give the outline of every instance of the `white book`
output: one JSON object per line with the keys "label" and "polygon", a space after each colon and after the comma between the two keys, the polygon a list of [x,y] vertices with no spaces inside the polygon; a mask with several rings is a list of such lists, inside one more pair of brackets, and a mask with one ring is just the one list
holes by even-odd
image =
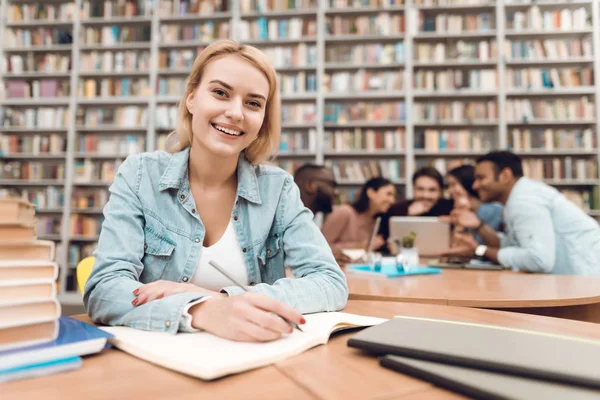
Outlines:
{"label": "white book", "polygon": [[272,364],[299,354],[313,347],[327,343],[331,334],[339,330],[361,326],[372,326],[386,321],[386,319],[336,312],[305,315],[306,323],[301,326],[304,332],[296,331],[275,341],[262,343],[237,342],[218,337],[206,332],[169,334],[170,333],[142,331],[126,327],[101,327],[107,332],[116,336],[109,341],[121,350],[141,359],[181,373],[208,380]]}

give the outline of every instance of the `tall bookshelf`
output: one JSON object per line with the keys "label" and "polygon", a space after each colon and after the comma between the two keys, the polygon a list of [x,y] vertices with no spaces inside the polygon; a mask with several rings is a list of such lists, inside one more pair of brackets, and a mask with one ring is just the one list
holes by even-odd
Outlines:
{"label": "tall bookshelf", "polygon": [[[326,163],[334,168],[346,197],[350,199],[367,177],[380,172],[392,179],[402,194],[412,196],[410,177],[418,166],[430,164],[444,169],[473,158],[491,149],[511,148],[524,158],[528,173],[548,174],[546,181],[562,190],[600,191],[598,174],[600,131],[600,87],[595,80],[600,74],[600,4],[592,0],[535,1],[437,0],[356,1],[346,0],[296,0],[294,9],[289,2],[245,0],[239,2],[166,0],[140,1],[113,0],[106,9],[103,1],[71,0],[19,1],[0,2],[0,109],[0,140],[2,144],[0,186],[24,195],[39,204],[39,237],[56,241],[59,246],[60,298],[64,303],[81,303],[74,276],[76,262],[91,252],[97,241],[102,211],[115,170],[127,154],[165,148],[167,135],[174,127],[176,108],[195,55],[214,39],[227,37],[262,48],[276,65],[282,93],[282,144],[276,161],[290,173],[303,162]],[[13,6],[38,5],[57,8],[55,19],[41,21],[24,16],[15,22]],[[20,29],[42,33],[19,38],[39,43],[39,36],[53,39],[51,45],[5,45]],[[585,178],[553,179],[567,172]],[[555,30],[555,18],[572,21]],[[553,57],[538,57],[540,47]],[[23,89],[36,96],[21,96]],[[590,210],[591,215],[600,216],[600,210]]]}

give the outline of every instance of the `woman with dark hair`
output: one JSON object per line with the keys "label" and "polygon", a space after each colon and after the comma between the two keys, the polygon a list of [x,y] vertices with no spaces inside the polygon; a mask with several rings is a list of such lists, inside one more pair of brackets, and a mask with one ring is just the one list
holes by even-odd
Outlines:
{"label": "woman with dark hair", "polygon": [[[332,248],[345,249],[366,248],[375,224],[376,217],[386,212],[395,201],[396,190],[392,182],[385,178],[377,177],[368,180],[362,188],[358,199],[352,204],[347,204],[336,207],[325,220],[322,228],[322,232]],[[380,234],[373,244],[373,248],[377,249],[386,243]]]}
{"label": "woman with dark hair", "polygon": [[[454,209],[469,209],[475,212],[481,221],[497,231],[502,231],[503,225],[503,215],[502,217],[503,207],[498,203],[482,203],[477,192],[473,188],[473,184],[475,180],[473,165],[462,165],[449,171],[446,178],[449,194],[454,201]],[[463,231],[473,234],[473,236],[478,243],[483,244],[484,242],[476,229],[469,230]]]}

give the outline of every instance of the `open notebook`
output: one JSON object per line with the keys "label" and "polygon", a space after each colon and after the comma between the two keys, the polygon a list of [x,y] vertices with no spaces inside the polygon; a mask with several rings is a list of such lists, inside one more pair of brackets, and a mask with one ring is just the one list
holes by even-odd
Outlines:
{"label": "open notebook", "polygon": [[379,318],[336,312],[305,315],[306,322],[302,327],[304,333],[296,330],[291,334],[272,342],[260,343],[236,342],[221,338],[205,332],[191,333],[180,333],[173,335],[168,333],[143,331],[125,327],[104,327],[100,328],[116,336],[109,341],[115,346],[128,353],[139,358],[179,372],[207,380],[264,366],[280,361],[301,353],[311,348],[328,342],[331,333],[341,330],[355,327],[376,325],[387,320]]}

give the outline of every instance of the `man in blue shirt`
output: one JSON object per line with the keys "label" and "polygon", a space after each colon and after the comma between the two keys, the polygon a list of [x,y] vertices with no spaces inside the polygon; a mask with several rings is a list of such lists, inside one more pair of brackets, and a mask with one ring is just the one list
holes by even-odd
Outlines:
{"label": "man in blue shirt", "polygon": [[476,230],[487,243],[480,245],[468,236],[459,236],[460,246],[445,251],[443,255],[477,256],[524,271],[563,274],[600,275],[600,225],[553,187],[541,182],[524,177],[520,157],[508,151],[494,151],[477,159],[474,187],[483,202],[499,202],[505,205],[504,216],[507,231],[501,236],[481,221],[473,212],[466,210],[455,210],[451,216],[452,222]]}

